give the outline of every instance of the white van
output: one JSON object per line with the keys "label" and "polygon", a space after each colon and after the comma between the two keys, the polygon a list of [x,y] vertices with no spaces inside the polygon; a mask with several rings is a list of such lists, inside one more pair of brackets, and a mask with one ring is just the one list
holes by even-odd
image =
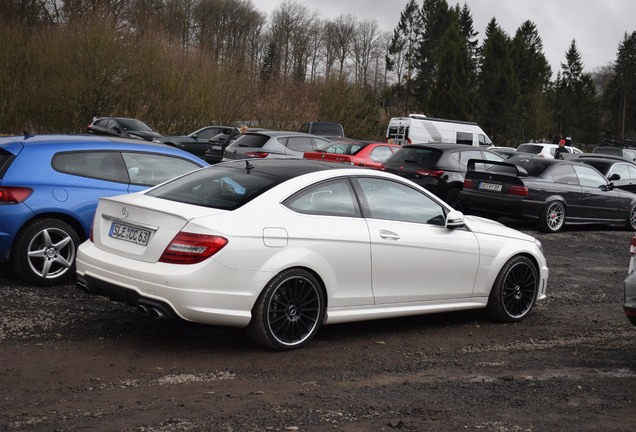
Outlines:
{"label": "white van", "polygon": [[409,117],[395,117],[390,120],[387,130],[386,136],[387,142],[394,143],[401,145],[435,142],[464,144],[475,146],[489,146],[493,145],[491,140],[486,134],[476,123],[427,117],[420,114],[410,114]]}

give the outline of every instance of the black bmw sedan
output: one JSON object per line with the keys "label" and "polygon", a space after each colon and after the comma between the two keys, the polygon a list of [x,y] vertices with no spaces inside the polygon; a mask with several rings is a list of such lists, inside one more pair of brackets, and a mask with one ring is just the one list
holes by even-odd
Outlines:
{"label": "black bmw sedan", "polygon": [[625,227],[630,230],[636,230],[636,194],[617,188],[592,166],[572,161],[535,158],[512,158],[505,162],[469,160],[463,188],[459,196],[460,208],[466,213],[478,213],[493,217],[504,216],[521,219],[535,219],[540,229],[546,232],[559,232],[565,225],[588,224],[601,224]]}

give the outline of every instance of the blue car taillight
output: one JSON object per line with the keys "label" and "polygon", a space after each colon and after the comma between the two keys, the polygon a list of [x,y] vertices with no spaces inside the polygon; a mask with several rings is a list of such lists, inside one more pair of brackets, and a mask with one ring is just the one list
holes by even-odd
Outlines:
{"label": "blue car taillight", "polygon": [[0,187],[0,204],[18,204],[24,201],[33,193],[33,189],[29,188],[21,187]]}

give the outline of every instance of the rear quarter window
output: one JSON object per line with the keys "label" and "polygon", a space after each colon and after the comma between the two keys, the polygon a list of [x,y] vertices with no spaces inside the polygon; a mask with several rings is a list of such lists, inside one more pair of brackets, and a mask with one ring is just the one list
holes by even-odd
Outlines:
{"label": "rear quarter window", "polygon": [[4,175],[4,174],[8,168],[12,159],[13,159],[13,154],[5,150],[1,149],[0,150],[0,180]]}

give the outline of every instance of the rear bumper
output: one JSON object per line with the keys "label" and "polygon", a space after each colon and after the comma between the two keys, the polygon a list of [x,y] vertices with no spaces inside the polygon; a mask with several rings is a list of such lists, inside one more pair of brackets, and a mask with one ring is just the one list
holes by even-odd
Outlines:
{"label": "rear bumper", "polygon": [[636,325],[636,270],[635,272],[630,273],[624,281],[624,300],[623,309],[628,319],[632,324]]}
{"label": "rear bumper", "polygon": [[91,294],[103,296],[115,301],[122,302],[134,307],[157,306],[164,310],[166,315],[204,324],[238,327],[245,327],[251,321],[251,310],[260,292],[260,289],[272,275],[263,273],[229,269],[213,260],[207,260],[205,264],[186,266],[156,263],[145,263],[114,255],[97,248],[89,241],[79,246],[76,262],[78,288]]}

